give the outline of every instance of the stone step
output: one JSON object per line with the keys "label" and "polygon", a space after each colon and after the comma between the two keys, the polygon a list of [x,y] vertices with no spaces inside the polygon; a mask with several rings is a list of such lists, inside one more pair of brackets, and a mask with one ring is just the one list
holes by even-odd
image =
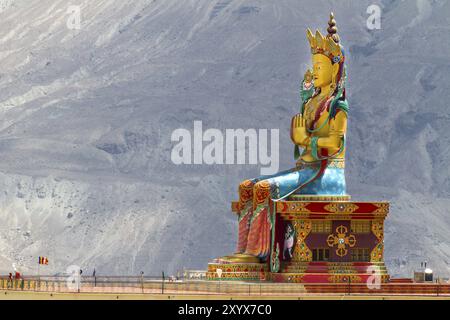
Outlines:
{"label": "stone step", "polygon": [[309,274],[310,272],[317,273],[356,273],[366,273],[368,268],[372,266],[379,268],[379,273],[387,273],[386,267],[384,263],[353,263],[355,264],[347,263],[340,264],[336,263],[319,263],[311,262],[313,263],[305,262],[290,262],[286,263],[283,263],[280,269],[283,272],[298,272],[302,273],[307,271]]}
{"label": "stone step", "polygon": [[[310,267],[302,266],[303,267],[295,266],[286,266],[281,268],[282,272],[302,272],[325,273],[347,273],[345,272],[354,273],[367,273],[367,268],[369,267],[346,267],[338,268],[334,267],[332,268],[326,267],[322,267],[308,266]],[[383,267],[378,267],[378,271],[381,273],[387,273],[387,269],[384,265]]]}

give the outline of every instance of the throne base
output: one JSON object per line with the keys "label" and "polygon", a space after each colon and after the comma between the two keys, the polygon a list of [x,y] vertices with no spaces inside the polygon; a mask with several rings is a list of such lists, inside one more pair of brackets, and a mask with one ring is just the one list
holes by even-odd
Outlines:
{"label": "throne base", "polygon": [[[229,263],[219,260],[212,260],[208,265],[207,280],[229,280],[260,281],[300,283],[365,283],[372,280],[384,283],[389,282],[389,275],[384,263],[384,221],[389,211],[389,202],[351,202],[349,196],[336,197],[330,196],[313,196],[296,196],[269,206],[273,211],[269,213],[275,216],[275,221],[271,252],[270,256],[265,263]],[[295,230],[295,244],[289,253],[288,248],[284,248],[286,233],[290,229]],[[238,212],[238,205],[234,202],[232,208],[234,212]]]}
{"label": "throne base", "polygon": [[212,262],[208,264],[208,270],[205,277],[209,280],[218,280],[225,281],[230,280],[239,281],[266,281],[269,276],[269,265],[266,263],[228,263]]}

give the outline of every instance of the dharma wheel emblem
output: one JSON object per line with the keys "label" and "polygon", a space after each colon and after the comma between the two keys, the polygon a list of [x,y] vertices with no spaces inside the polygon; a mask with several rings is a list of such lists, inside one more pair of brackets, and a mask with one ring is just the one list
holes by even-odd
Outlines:
{"label": "dharma wheel emblem", "polygon": [[348,251],[347,246],[350,247],[354,247],[356,243],[356,239],[354,235],[347,235],[348,229],[344,226],[342,225],[336,228],[336,234],[330,234],[327,239],[327,244],[331,247],[335,247],[333,246],[337,245],[336,254],[341,257],[347,255]]}

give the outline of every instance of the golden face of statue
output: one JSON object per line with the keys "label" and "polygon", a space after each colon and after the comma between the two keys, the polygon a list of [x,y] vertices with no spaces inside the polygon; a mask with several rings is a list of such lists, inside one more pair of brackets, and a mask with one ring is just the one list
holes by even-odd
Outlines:
{"label": "golden face of statue", "polygon": [[339,70],[339,64],[332,64],[331,60],[326,56],[322,54],[315,54],[312,56],[313,70],[313,79],[314,87],[323,89],[331,84],[336,81],[336,77]]}

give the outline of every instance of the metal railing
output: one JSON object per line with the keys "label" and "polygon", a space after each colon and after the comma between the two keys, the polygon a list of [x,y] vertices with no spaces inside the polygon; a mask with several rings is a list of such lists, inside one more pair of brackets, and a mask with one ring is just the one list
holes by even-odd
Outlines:
{"label": "metal railing", "polygon": [[132,277],[110,276],[100,276],[96,277],[84,276],[71,281],[68,276],[32,276],[19,279],[10,279],[6,277],[0,277],[0,290],[72,293],[76,292],[85,293],[135,293],[154,294],[213,295],[265,296],[299,296],[311,294],[316,295],[404,295],[406,290],[408,295],[419,295],[450,296],[450,284],[433,283],[423,284],[402,284],[392,283],[387,285],[383,284],[380,289],[370,289],[364,284],[350,283],[330,284],[271,283],[260,281],[245,282],[241,281],[222,281],[194,280],[181,278],[177,279],[163,279],[159,277],[138,276]]}

